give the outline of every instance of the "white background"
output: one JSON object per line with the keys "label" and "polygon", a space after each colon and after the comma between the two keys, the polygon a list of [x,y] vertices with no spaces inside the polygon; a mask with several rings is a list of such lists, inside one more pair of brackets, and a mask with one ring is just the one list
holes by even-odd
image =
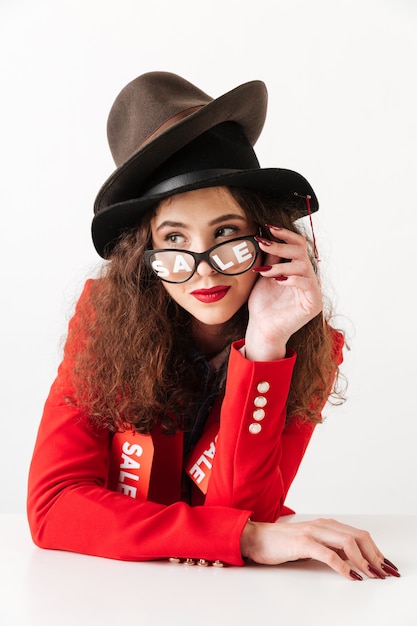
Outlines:
{"label": "white background", "polygon": [[94,273],[100,260],[89,241],[92,207],[96,192],[113,169],[105,132],[108,111],[119,90],[135,76],[154,69],[177,72],[215,97],[248,80],[263,79],[270,93],[267,123],[256,149],[262,166],[293,168],[307,177],[317,192],[322,207],[315,219],[325,289],[339,314],[337,322],[346,330],[351,348],[345,357],[344,372],[349,382],[347,403],[343,407],[326,409],[327,420],[316,431],[287,502],[300,513],[417,513],[415,441],[417,437],[415,271],[417,99],[416,95],[417,9],[415,0],[211,0],[205,3],[192,0],[117,0],[0,0],[0,149],[1,385],[0,512],[24,512],[28,466],[43,405],[59,363],[67,322],[85,278]]}

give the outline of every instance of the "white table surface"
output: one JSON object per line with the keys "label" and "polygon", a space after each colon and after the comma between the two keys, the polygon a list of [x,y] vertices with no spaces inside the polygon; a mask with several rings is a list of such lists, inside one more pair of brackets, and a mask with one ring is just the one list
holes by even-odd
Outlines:
{"label": "white table surface", "polygon": [[[369,530],[387,557],[399,567],[402,578],[369,579],[359,582],[349,581],[323,565],[312,561],[296,562],[273,567],[256,565],[222,568],[177,565],[167,562],[122,562],[57,551],[39,550],[31,541],[26,519],[23,515],[0,515],[0,626],[41,626],[128,625],[149,626],[165,624],[207,626],[286,625],[305,626],[417,626],[417,516],[345,516],[336,516],[341,521]],[[319,516],[296,515],[288,519],[289,523],[314,518]]]}

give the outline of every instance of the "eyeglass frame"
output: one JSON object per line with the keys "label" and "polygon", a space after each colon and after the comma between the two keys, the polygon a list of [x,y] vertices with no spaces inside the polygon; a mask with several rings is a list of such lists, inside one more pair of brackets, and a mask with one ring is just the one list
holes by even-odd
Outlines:
{"label": "eyeglass frame", "polygon": [[[250,270],[256,262],[256,259],[261,250],[255,237],[260,235],[250,235],[246,236],[242,236],[219,243],[215,245],[203,252],[199,253],[183,249],[170,248],[152,249],[144,251],[144,259],[147,266],[151,269],[152,273],[165,282],[172,284],[178,284],[185,283],[193,277],[201,261],[206,261],[211,268],[222,275],[235,276],[240,275]],[[225,272],[213,266],[209,255],[217,248],[230,243],[236,242],[238,241],[249,241],[254,245],[255,253],[253,260],[249,266],[245,269],[235,273]],[[158,275],[152,266],[151,261],[151,256],[156,253],[160,253],[161,252],[175,252],[181,254],[187,253],[193,257],[195,265],[193,271],[186,279],[178,281],[171,281]]]}

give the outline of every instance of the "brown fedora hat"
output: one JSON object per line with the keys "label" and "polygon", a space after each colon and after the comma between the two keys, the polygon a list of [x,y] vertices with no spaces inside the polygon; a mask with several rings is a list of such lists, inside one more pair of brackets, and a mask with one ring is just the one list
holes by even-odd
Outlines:
{"label": "brown fedora hat", "polygon": [[173,194],[207,186],[230,185],[262,189],[275,196],[290,192],[311,196],[311,211],[318,210],[317,199],[309,183],[299,174],[290,170],[276,169],[261,169],[253,149],[264,125],[267,103],[267,92],[263,81],[252,81],[239,86],[215,100],[178,75],[166,72],[150,72],[135,79],[120,92],[111,109],[108,120],[108,141],[117,168],[100,189],[95,201],[92,228],[93,241],[98,254],[106,258],[122,232],[138,223],[142,214],[161,199]]}

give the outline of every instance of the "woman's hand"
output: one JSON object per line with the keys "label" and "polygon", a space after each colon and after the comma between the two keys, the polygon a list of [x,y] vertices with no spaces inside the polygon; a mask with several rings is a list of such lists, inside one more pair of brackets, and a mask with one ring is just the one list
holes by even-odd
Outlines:
{"label": "woman's hand", "polygon": [[248,522],[244,529],[241,539],[241,555],[261,564],[268,564],[273,565],[303,559],[313,559],[323,562],[340,574],[352,580],[362,580],[361,572],[372,578],[384,578],[388,575],[400,576],[396,567],[386,559],[375,544],[369,533],[331,519],[320,519],[312,521],[293,523],[280,522],[274,523]]}
{"label": "woman's hand", "polygon": [[[270,227],[271,233],[285,243],[281,243],[258,238],[260,249],[266,253],[265,263],[261,269],[254,268],[260,275],[249,297],[249,320],[246,336],[246,355],[248,359],[267,361],[285,357],[287,340],[299,329],[322,311],[322,295],[318,280],[308,254],[306,239],[301,235],[282,228]],[[282,262],[283,258],[289,261]]]}

